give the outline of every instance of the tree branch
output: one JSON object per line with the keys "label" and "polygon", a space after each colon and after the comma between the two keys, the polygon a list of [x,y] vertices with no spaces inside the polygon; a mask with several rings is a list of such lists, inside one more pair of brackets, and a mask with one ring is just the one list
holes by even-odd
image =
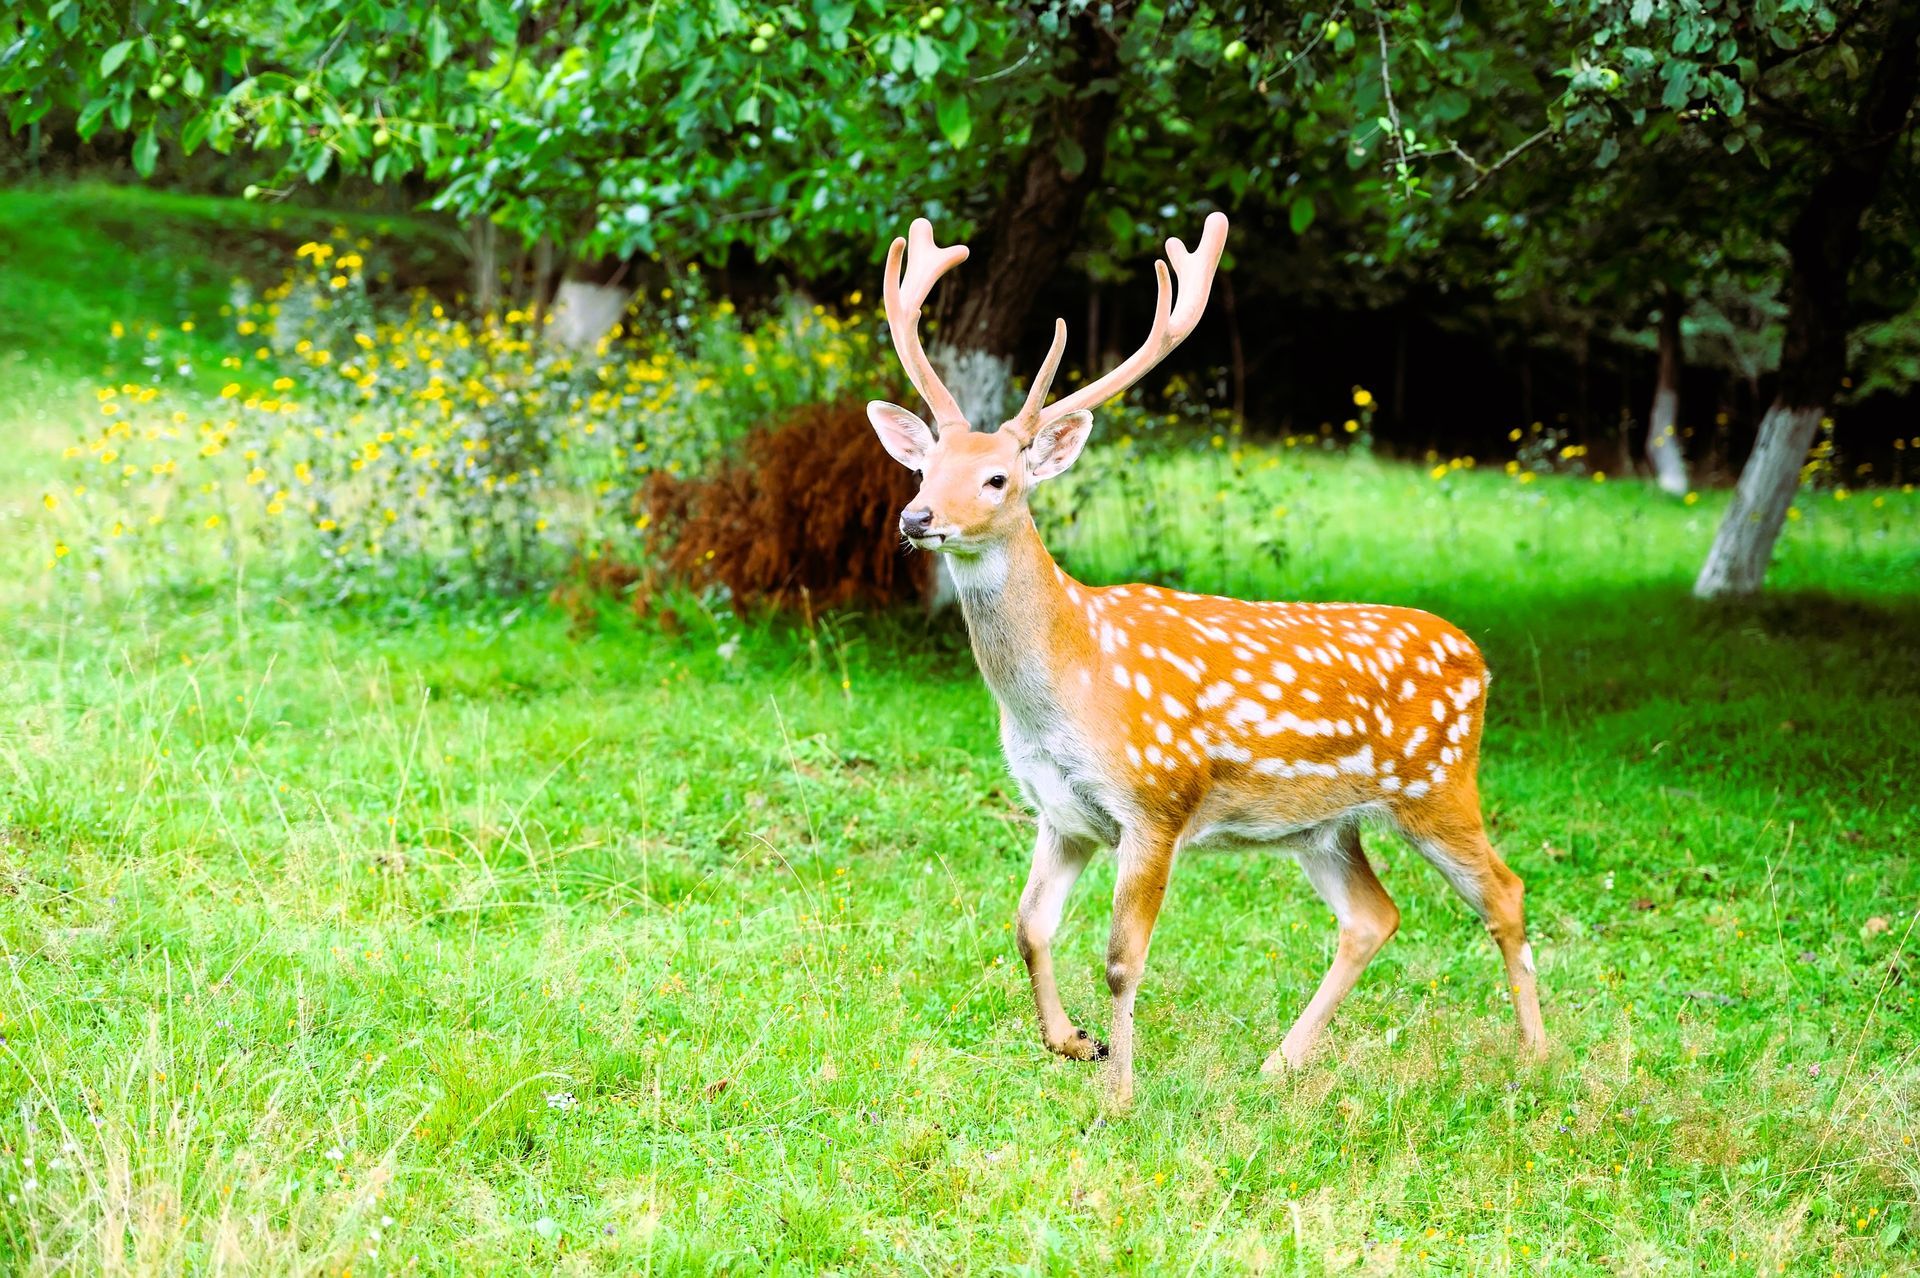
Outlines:
{"label": "tree branch", "polygon": [[1376,13],[1376,25],[1380,50],[1380,72],[1384,97],[1392,138],[1393,150],[1388,168],[1391,179],[1405,186],[1409,177],[1405,139],[1396,105],[1392,94],[1389,53],[1384,14]]}
{"label": "tree branch", "polygon": [[1471,194],[1516,158],[1532,147],[1552,134],[1552,126],[1543,127],[1527,138],[1510,149],[1490,166],[1480,171],[1475,180],[1456,197],[1462,199]]}

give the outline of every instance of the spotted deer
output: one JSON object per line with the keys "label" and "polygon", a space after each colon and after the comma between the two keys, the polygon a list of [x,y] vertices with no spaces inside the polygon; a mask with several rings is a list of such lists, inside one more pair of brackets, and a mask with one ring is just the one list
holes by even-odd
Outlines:
{"label": "spotted deer", "polygon": [[[1533,960],[1523,924],[1522,883],[1486,839],[1476,777],[1489,673],[1474,645],[1450,623],[1411,608],[1354,604],[1249,602],[1142,585],[1089,586],[1072,579],[1047,553],[1028,508],[1032,487],[1069,469],[1088,441],[1095,409],[1131,387],[1189,335],[1202,315],[1227,234],[1227,219],[1212,213],[1195,252],[1174,238],[1156,265],[1158,300],[1147,342],[1110,373],[1049,404],[1046,400],[1067,340],[1063,321],[1018,413],[990,433],[974,432],[932,367],[917,333],[922,306],[935,282],[969,255],[966,246],[939,247],[925,218],[890,245],[883,298],[894,349],[933,420],[884,401],[868,404],[869,419],[888,452],[921,479],[899,523],[911,545],[946,556],[981,672],[999,704],[1004,757],[1038,819],[1032,867],[1017,909],[1017,946],[1027,966],[1045,1046],[1077,1061],[1109,1058],[1109,1094],[1122,1105],[1131,1099],[1135,998],[1176,855],[1190,849],[1259,845],[1289,847],[1339,923],[1335,958],[1309,1003],[1262,1068],[1271,1073],[1299,1067],[1368,963],[1397,929],[1400,913],[1372,869],[1358,833],[1363,817],[1380,816],[1411,841],[1479,915],[1501,951],[1525,1050],[1544,1047]],[[1105,974],[1112,999],[1110,1049],[1070,1022],[1057,991],[1050,948],[1068,894],[1096,848],[1114,848],[1118,863]]]}

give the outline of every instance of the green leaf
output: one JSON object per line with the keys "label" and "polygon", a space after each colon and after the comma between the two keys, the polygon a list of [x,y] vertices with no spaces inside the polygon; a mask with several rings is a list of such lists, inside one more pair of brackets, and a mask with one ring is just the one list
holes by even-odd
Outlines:
{"label": "green leaf", "polygon": [[1296,235],[1303,234],[1312,224],[1315,218],[1315,208],[1311,195],[1301,194],[1295,196],[1289,208],[1289,226]]}
{"label": "green leaf", "polygon": [[1078,177],[1085,167],[1087,158],[1083,147],[1073,138],[1060,138],[1054,149],[1055,157],[1061,168],[1064,175],[1070,179]]}
{"label": "green leaf", "polygon": [[135,42],[131,40],[124,40],[110,47],[101,55],[99,67],[101,77],[111,77],[125,62],[134,47]]}
{"label": "green leaf", "polygon": [[917,36],[914,41],[913,68],[915,75],[922,79],[930,79],[939,72],[942,60],[939,46],[931,39],[925,36]]}
{"label": "green leaf", "polygon": [[426,51],[430,66],[437,69],[445,63],[451,52],[451,42],[446,23],[436,12],[428,21],[426,27]]}
{"label": "green leaf", "polygon": [[1123,207],[1116,205],[1109,208],[1106,218],[1108,229],[1117,243],[1123,244],[1131,238],[1134,231],[1135,223],[1130,213]]}
{"label": "green leaf", "polygon": [[138,136],[132,149],[132,161],[136,171],[143,179],[150,178],[155,170],[159,149],[159,145],[153,124],[149,123]]}
{"label": "green leaf", "polygon": [[181,133],[180,143],[183,154],[191,156],[205,140],[210,130],[211,124],[210,117],[204,113],[198,113],[188,120]]}
{"label": "green leaf", "polygon": [[856,8],[855,4],[841,0],[816,0],[815,13],[822,31],[830,35],[845,31],[853,20]]}
{"label": "green leaf", "polygon": [[113,104],[112,99],[103,96],[91,98],[80,112],[76,121],[76,132],[82,141],[90,141],[100,128],[106,112]]}
{"label": "green leaf", "polygon": [[969,106],[965,98],[957,96],[942,99],[937,108],[937,121],[944,138],[956,149],[965,148],[971,134],[972,124]]}

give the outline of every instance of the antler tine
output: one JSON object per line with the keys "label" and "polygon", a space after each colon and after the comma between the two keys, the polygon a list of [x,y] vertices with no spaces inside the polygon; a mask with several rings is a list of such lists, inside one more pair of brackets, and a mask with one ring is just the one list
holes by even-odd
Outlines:
{"label": "antler tine", "polygon": [[953,396],[940,381],[920,342],[918,327],[922,306],[935,283],[948,271],[968,258],[969,250],[964,244],[942,248],[935,243],[930,222],[922,218],[913,221],[907,238],[896,238],[889,247],[883,287],[884,306],[894,347],[910,382],[927,402],[937,430],[950,427],[969,428]]}
{"label": "antler tine", "polygon": [[1024,443],[1030,443],[1039,425],[1039,415],[1064,352],[1067,338],[1065,319],[1057,318],[1054,337],[1048,353],[1030,387],[1027,397],[1018,413],[1005,424]]}
{"label": "antler tine", "polygon": [[1225,215],[1216,211],[1208,216],[1197,249],[1190,252],[1178,238],[1168,238],[1165,251],[1179,280],[1178,300],[1175,304],[1167,261],[1155,260],[1158,293],[1154,321],[1145,344],[1113,371],[1037,412],[1036,429],[1073,412],[1094,409],[1133,386],[1191,333],[1204,311],[1227,234],[1228,221]]}

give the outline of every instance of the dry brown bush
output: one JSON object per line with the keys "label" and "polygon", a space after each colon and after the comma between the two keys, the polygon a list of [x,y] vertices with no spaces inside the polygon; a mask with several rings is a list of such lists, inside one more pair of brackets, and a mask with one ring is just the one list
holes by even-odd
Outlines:
{"label": "dry brown bush", "polygon": [[[640,498],[668,546],[661,565],[668,576],[699,589],[718,583],[729,588],[736,610],[768,605],[778,608],[914,601],[923,598],[931,558],[903,552],[897,530],[898,513],[916,491],[911,473],[892,459],[876,441],[861,404],[808,405],[748,434],[734,460],[708,475],[687,479],[656,473]],[[647,611],[649,591],[642,590],[635,607]]]}

